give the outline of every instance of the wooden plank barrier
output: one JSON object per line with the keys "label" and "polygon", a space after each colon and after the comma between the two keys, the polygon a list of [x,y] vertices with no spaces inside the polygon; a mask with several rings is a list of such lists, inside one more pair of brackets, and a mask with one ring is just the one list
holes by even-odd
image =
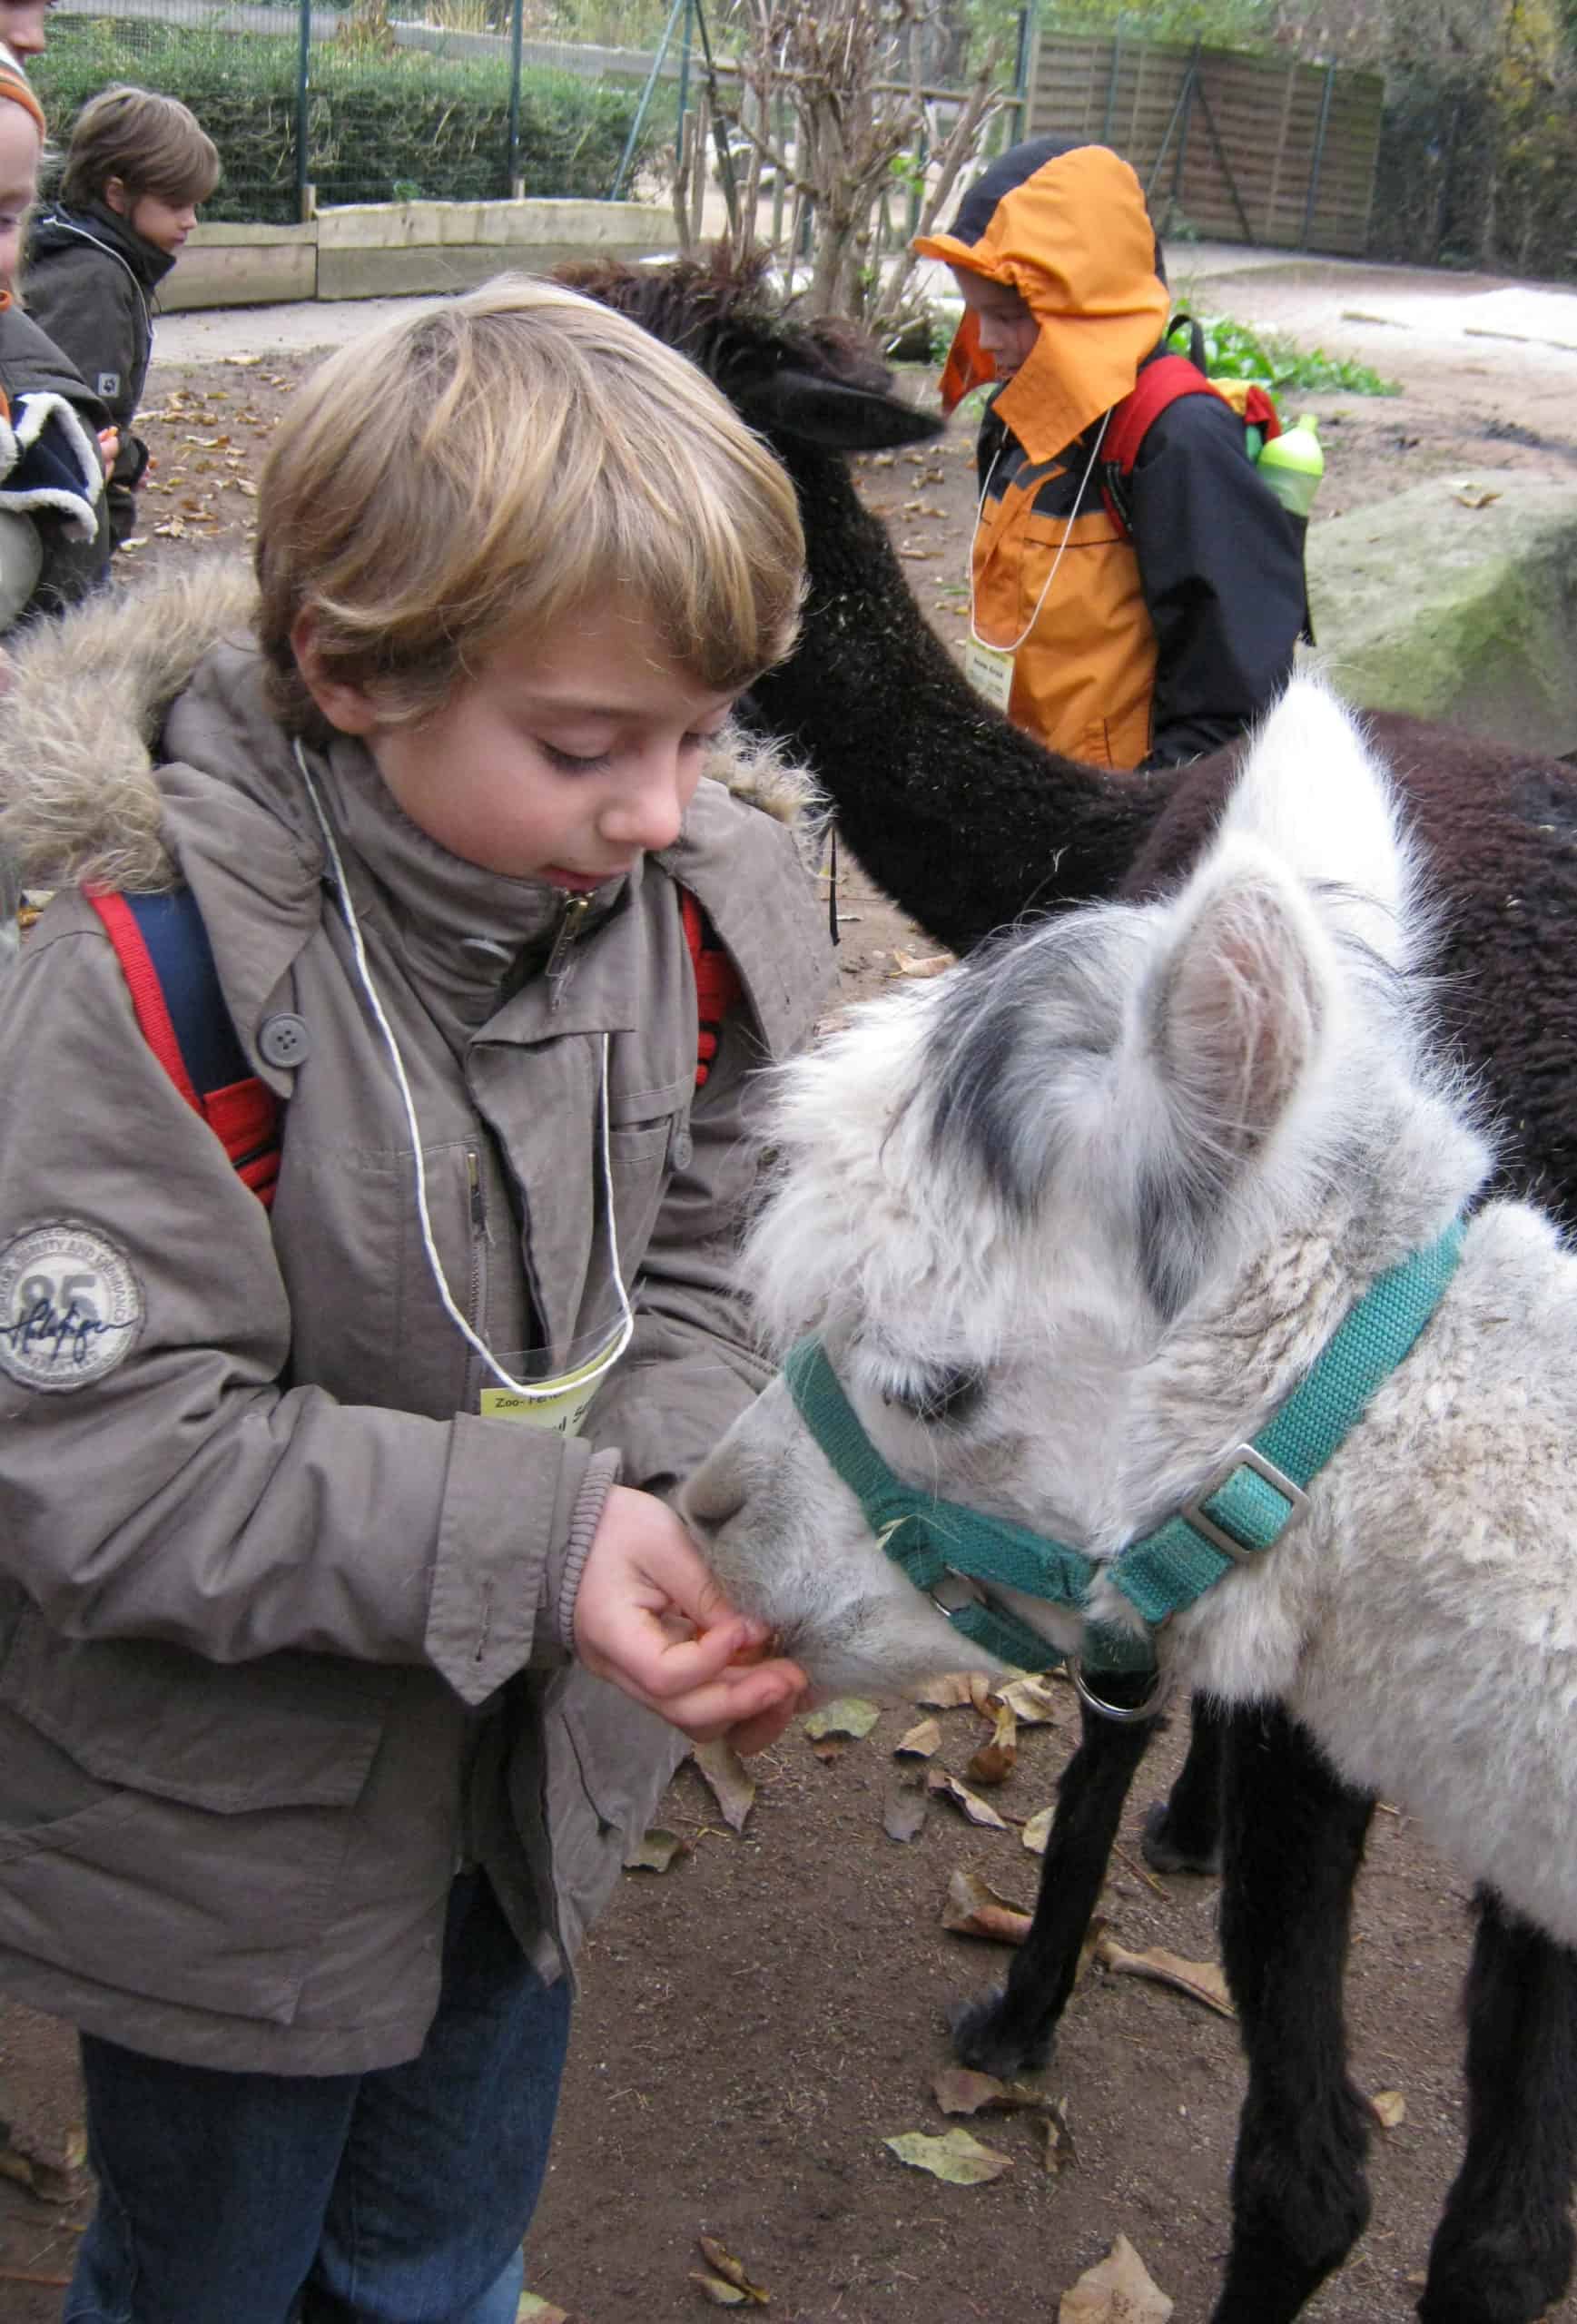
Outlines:
{"label": "wooden plank barrier", "polygon": [[1081,37],[1044,31],[1037,35],[1030,69],[1025,134],[1068,136],[1109,144],[1129,161],[1145,184],[1162,232],[1353,255],[1365,249],[1380,136],[1384,84],[1378,75],[1195,45]]}

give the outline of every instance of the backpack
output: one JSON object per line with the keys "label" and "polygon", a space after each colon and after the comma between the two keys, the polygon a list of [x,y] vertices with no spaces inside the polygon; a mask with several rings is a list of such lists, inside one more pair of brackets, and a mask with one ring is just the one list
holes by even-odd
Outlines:
{"label": "backpack", "polygon": [[[162,893],[125,895],[91,889],[83,891],[105,929],[127,983],[139,1028],[182,1096],[214,1131],[238,1175],[265,1206],[271,1207],[280,1165],[281,1099],[251,1068],[229,1014],[199,906],[189,888]],[[698,1016],[696,1087],[704,1086],[717,1050],[723,1018],[742,990],[736,971],[691,892],[680,889],[681,912],[695,980]]]}
{"label": "backpack", "polygon": [[1162,410],[1187,396],[1214,394],[1237,410],[1246,428],[1245,449],[1256,460],[1262,445],[1281,434],[1281,420],[1269,393],[1256,383],[1210,380],[1194,360],[1176,353],[1156,358],[1140,370],[1135,389],[1112,409],[1101,452],[1102,494],[1109,513],[1126,535],[1131,536],[1131,477],[1136,459],[1148,429]]}
{"label": "backpack", "polygon": [[[1131,538],[1131,477],[1139,448],[1158,415],[1182,397],[1214,394],[1236,410],[1245,426],[1245,451],[1254,462],[1266,444],[1283,434],[1280,418],[1269,391],[1255,382],[1209,379],[1203,370],[1204,339],[1198,324],[1190,321],[1192,357],[1171,353],[1157,357],[1140,370],[1134,389],[1111,409],[1102,447],[1101,491],[1107,509],[1126,537]],[[1311,646],[1315,641],[1305,571],[1302,636]],[[1306,517],[1295,517],[1301,546],[1306,542]],[[1168,336],[1186,319],[1179,316],[1169,328]]]}

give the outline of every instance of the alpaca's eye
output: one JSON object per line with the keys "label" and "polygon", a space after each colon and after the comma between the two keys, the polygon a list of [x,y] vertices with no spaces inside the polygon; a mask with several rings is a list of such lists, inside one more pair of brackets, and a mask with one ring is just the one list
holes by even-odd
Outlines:
{"label": "alpaca's eye", "polygon": [[959,1368],[909,1377],[883,1390],[883,1402],[904,1411],[926,1425],[965,1420],[980,1401],[982,1384],[979,1372]]}

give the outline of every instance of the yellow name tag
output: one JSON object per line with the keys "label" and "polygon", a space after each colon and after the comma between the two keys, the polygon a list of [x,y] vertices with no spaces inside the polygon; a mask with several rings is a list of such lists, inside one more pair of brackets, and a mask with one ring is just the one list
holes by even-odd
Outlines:
{"label": "yellow name tag", "polygon": [[577,1434],[592,1401],[612,1364],[613,1356],[605,1351],[569,1373],[543,1383],[540,1392],[528,1396],[513,1390],[497,1387],[486,1388],[480,1392],[479,1411],[482,1416],[504,1419],[568,1436]]}
{"label": "yellow name tag", "polygon": [[1014,660],[1012,654],[991,648],[972,638],[966,642],[963,650],[963,665],[966,676],[980,694],[1002,714],[1007,712],[1013,682]]}

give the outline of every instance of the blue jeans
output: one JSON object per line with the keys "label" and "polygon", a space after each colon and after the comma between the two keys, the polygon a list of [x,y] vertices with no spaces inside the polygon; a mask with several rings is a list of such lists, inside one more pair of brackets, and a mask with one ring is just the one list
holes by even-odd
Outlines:
{"label": "blue jeans", "polygon": [[439,2010],[419,2057],[403,2065],[358,2075],[315,2077],[229,2073],[163,2062],[88,2035],[82,2042],[90,2151],[100,2197],[63,2310],[63,2324],[513,2324],[522,2280],[520,2248],[544,2176],[569,2026],[567,1983],[546,1987],[519,1951],[483,1874],[458,1878],[449,1903]]}

